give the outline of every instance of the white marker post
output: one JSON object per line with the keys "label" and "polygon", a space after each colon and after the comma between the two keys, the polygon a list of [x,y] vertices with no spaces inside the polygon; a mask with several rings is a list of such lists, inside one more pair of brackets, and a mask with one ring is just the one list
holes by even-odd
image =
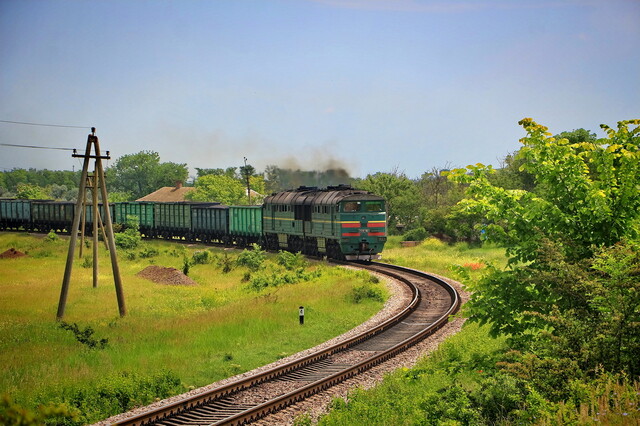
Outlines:
{"label": "white marker post", "polygon": [[304,323],[304,308],[305,307],[301,306],[299,308],[299,321],[300,325],[303,325]]}

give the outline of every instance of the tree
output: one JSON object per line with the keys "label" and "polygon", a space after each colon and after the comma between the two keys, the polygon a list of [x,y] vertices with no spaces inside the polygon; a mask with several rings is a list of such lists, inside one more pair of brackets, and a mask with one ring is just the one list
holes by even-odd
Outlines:
{"label": "tree", "polygon": [[197,174],[197,178],[199,178],[208,175],[225,175],[229,177],[235,178],[237,177],[236,173],[237,167],[229,167],[225,169],[219,168],[196,168]]}
{"label": "tree", "polygon": [[19,183],[17,186],[16,198],[23,199],[47,199],[51,198],[50,194],[48,193],[46,189],[36,185],[30,184]]}
{"label": "tree", "polygon": [[119,158],[113,166],[107,170],[107,182],[112,191],[130,192],[134,199],[140,198],[164,186],[173,186],[177,182],[183,182],[188,177],[188,172],[187,165],[168,162],[164,163],[160,163],[160,158],[158,152],[148,151],[142,151],[138,153],[125,155]]}
{"label": "tree", "polygon": [[601,250],[627,239],[634,240],[638,235],[637,223],[640,218],[640,120],[618,122],[618,130],[602,125],[608,137],[594,142],[572,142],[568,139],[551,137],[546,128],[528,118],[519,123],[528,131],[519,154],[525,160],[522,167],[535,178],[536,191],[510,190],[492,185],[488,178],[494,169],[480,164],[452,171],[450,175],[454,181],[469,184],[468,198],[459,203],[459,211],[483,217],[486,223],[482,224],[487,239],[503,244],[507,248],[508,266],[505,270],[493,270],[472,289],[474,293],[469,310],[472,319],[492,324],[493,332],[519,336],[529,331],[548,327],[550,318],[555,310],[564,313],[574,310],[587,313],[591,302],[583,282],[588,282],[586,262]]}
{"label": "tree", "polygon": [[549,379],[567,373],[572,378],[578,370],[595,377],[599,369],[615,373],[623,372],[634,377],[640,373],[640,314],[637,309],[640,299],[638,223],[640,219],[640,120],[618,122],[617,130],[602,125],[608,137],[598,140],[584,140],[584,131],[576,138],[555,138],[530,118],[521,121],[528,134],[518,155],[523,160],[522,169],[531,174],[534,184],[532,191],[506,189],[491,184],[488,178],[493,170],[480,164],[451,172],[452,179],[469,184],[468,198],[459,203],[459,212],[483,217],[486,238],[507,245],[508,266],[504,269],[490,267],[486,275],[469,287],[473,294],[467,310],[471,320],[490,324],[492,334],[508,334],[512,347],[526,351],[503,365],[514,373],[526,377],[549,397],[565,398],[570,386],[564,379],[564,386]]}
{"label": "tree", "polygon": [[387,207],[388,225],[391,230],[397,227],[401,227],[409,229],[418,222],[418,212],[419,202],[418,189],[413,181],[410,180],[405,174],[395,171],[391,173],[377,173],[373,175],[369,175],[364,179],[357,183],[358,187],[385,198]]}
{"label": "tree", "polygon": [[186,195],[186,198],[195,201],[219,202],[228,205],[247,204],[246,187],[237,179],[224,175],[207,175],[198,179],[195,184],[195,189]]}

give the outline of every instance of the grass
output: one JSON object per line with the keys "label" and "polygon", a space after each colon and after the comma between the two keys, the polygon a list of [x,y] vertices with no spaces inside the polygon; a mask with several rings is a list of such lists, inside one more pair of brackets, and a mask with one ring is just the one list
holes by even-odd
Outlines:
{"label": "grass", "polygon": [[463,272],[464,278],[472,278],[478,276],[487,264],[493,264],[497,266],[504,266],[506,262],[504,249],[487,243],[481,247],[470,246],[465,243],[448,244],[434,238],[427,239],[414,247],[401,247],[402,236],[390,236],[382,254],[384,262],[406,266],[446,276],[459,275]]}
{"label": "grass", "polygon": [[[72,333],[61,328],[55,320],[68,244],[66,240],[53,241],[20,233],[1,233],[0,238],[0,253],[12,247],[29,255],[15,259],[0,259],[0,365],[0,394],[7,393],[18,403],[31,408],[42,402],[63,400],[75,390],[92,385],[107,377],[135,374],[150,376],[166,370],[177,376],[184,388],[197,387],[271,362],[327,340],[363,322],[382,307],[381,300],[367,299],[355,304],[352,297],[354,289],[363,286],[377,286],[364,274],[315,262],[308,269],[321,271],[320,277],[307,282],[268,288],[260,292],[250,291],[242,280],[247,268],[237,267],[225,275],[215,263],[192,266],[188,275],[199,284],[190,287],[160,285],[136,276],[137,272],[152,264],[182,269],[184,255],[191,256],[194,251],[206,249],[221,257],[222,250],[157,241],[144,242],[161,254],[151,258],[134,257],[119,251],[119,262],[128,314],[123,318],[119,316],[108,253],[100,246],[98,289],[92,287],[92,268],[82,268],[83,259],[75,259],[64,320],[95,331],[94,338],[109,340],[105,349],[90,349],[78,342]],[[298,325],[298,308],[305,305],[305,326]],[[272,255],[268,255],[267,270],[277,271]],[[228,255],[234,257],[240,252],[230,249]],[[82,421],[94,421],[100,418],[92,417]]]}

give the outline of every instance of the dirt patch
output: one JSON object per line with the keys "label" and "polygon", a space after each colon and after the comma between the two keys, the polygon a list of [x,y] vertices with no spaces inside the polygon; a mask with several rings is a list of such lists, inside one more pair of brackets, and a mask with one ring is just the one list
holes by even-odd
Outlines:
{"label": "dirt patch", "polygon": [[26,256],[26,254],[19,251],[14,248],[11,248],[0,254],[0,258],[17,258],[21,257]]}
{"label": "dirt patch", "polygon": [[197,283],[180,271],[174,268],[173,268],[150,265],[136,275],[160,284],[177,285],[197,285]]}

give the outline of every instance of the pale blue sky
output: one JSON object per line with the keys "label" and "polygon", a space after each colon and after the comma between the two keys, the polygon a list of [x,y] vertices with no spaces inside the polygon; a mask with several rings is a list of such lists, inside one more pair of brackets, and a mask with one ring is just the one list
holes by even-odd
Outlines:
{"label": "pale blue sky", "polygon": [[[295,165],[308,169],[340,164],[356,176],[397,169],[414,178],[435,167],[456,167],[478,162],[497,165],[503,156],[517,149],[524,133],[517,123],[522,117],[532,117],[555,133],[583,127],[597,132],[600,122],[614,126],[618,120],[640,118],[640,0],[534,0],[512,1],[347,0],[125,1],[0,0],[0,120],[95,126],[103,148],[116,157],[144,150],[159,151],[162,160],[188,164],[191,168],[240,166],[245,156],[259,171],[268,164]],[[84,148],[87,130],[34,127],[0,123],[0,143]],[[23,167],[66,169],[80,166],[67,152],[0,147],[0,169]]]}

